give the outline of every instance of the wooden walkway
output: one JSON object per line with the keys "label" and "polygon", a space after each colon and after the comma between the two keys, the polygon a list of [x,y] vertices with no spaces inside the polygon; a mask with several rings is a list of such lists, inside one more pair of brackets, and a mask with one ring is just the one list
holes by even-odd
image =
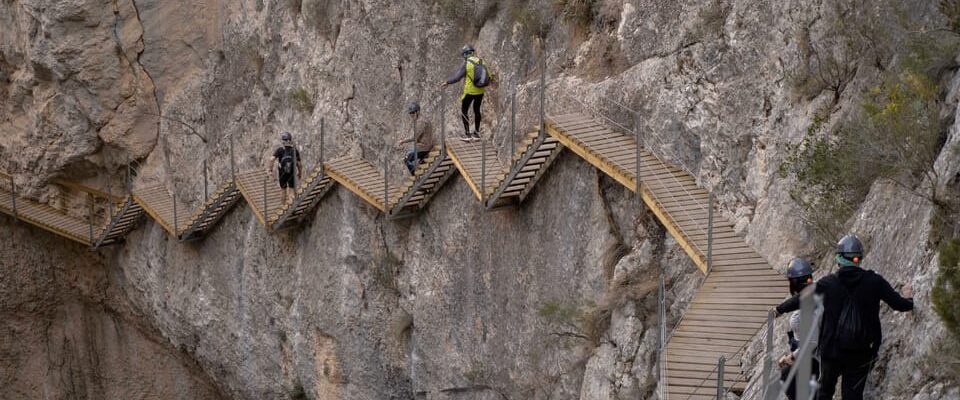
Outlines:
{"label": "wooden walkway", "polygon": [[[90,222],[71,216],[60,210],[45,204],[14,194],[9,186],[0,185],[0,211],[37,227],[90,247],[93,243],[93,227]],[[0,178],[8,179],[8,175],[0,173]]]}
{"label": "wooden walkway", "polygon": [[134,189],[133,194],[135,200],[149,216],[162,226],[169,234],[179,238],[180,233],[189,225],[191,218],[192,211],[178,201],[175,202],[174,198],[162,184],[141,189]]}
{"label": "wooden walkway", "polygon": [[[496,179],[503,171],[505,167],[499,160],[494,146],[490,145],[484,146],[481,141],[465,142],[458,140],[450,140],[447,145],[448,152],[460,173],[468,184],[478,200],[486,200],[496,188]],[[481,185],[485,186],[481,191]]]}
{"label": "wooden walkway", "polygon": [[237,187],[261,224],[266,227],[270,227],[278,214],[287,208],[293,199],[289,198],[284,202],[282,189],[278,186],[278,181],[272,170],[269,172],[263,169],[257,169],[237,174]]}
{"label": "wooden walkway", "polygon": [[[740,369],[739,356],[745,346],[764,324],[768,310],[780,302],[788,293],[786,280],[778,273],[737,234],[726,219],[715,217],[713,226],[712,269],[692,301],[681,322],[675,329],[667,346],[667,390],[671,397],[698,399],[716,398],[716,375],[714,370],[721,355],[726,356],[725,380],[735,393],[744,390],[747,379]],[[710,202],[708,193],[697,185],[692,176],[645,151],[640,152],[640,176],[643,200],[687,253],[704,272],[708,272],[708,221]],[[637,190],[637,145],[633,136],[614,131],[606,124],[594,118],[578,114],[552,116],[548,118],[547,132],[569,149],[632,191]]]}
{"label": "wooden walkway", "polygon": [[400,194],[398,188],[388,187],[382,172],[366,160],[348,157],[344,157],[330,162],[326,164],[326,171],[332,178],[349,190],[353,192],[382,212],[389,212],[390,199],[396,199]]}

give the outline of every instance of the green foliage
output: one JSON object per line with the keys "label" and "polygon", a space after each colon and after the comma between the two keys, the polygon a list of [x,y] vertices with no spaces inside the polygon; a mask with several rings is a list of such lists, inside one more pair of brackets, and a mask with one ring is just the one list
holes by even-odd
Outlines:
{"label": "green foliage", "polygon": [[568,304],[552,301],[548,301],[542,305],[538,312],[539,316],[554,324],[558,325],[564,329],[559,335],[580,338],[595,346],[599,343],[603,334],[609,329],[611,314],[610,309],[605,305],[598,305],[591,302],[582,306]]}
{"label": "green foliage", "polygon": [[939,252],[939,263],[940,269],[939,274],[931,291],[931,300],[935,310],[940,317],[948,331],[954,335],[954,339],[960,340],[960,238],[955,238],[940,245]]}
{"label": "green foliage", "polygon": [[952,32],[960,34],[960,0],[940,0],[939,7],[940,12],[947,18],[948,28]]}
{"label": "green foliage", "polygon": [[299,111],[305,113],[310,113],[315,109],[315,104],[312,99],[311,95],[303,88],[299,88],[290,93],[290,97],[294,107]]}
{"label": "green foliage", "polygon": [[[804,218],[810,223],[822,245],[828,245],[843,232],[845,222],[867,194],[874,181],[881,178],[887,179],[918,192],[917,185],[930,171],[941,146],[944,131],[939,122],[939,88],[930,76],[914,67],[906,67],[898,73],[889,71],[882,83],[864,92],[859,111],[829,132],[826,127],[828,117],[825,111],[814,118],[804,138],[799,144],[786,146],[787,157],[780,167],[781,176],[795,176],[798,183],[791,189],[790,195],[804,211]],[[932,200],[932,194],[916,193]]]}
{"label": "green foliage", "polygon": [[597,16],[597,6],[600,0],[555,0],[554,5],[560,17],[566,22],[574,23],[581,27],[587,27],[591,26]]}

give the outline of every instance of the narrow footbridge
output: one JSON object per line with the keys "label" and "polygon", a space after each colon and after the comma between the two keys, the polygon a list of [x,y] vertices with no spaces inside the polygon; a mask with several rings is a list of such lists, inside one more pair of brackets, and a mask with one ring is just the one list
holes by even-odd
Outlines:
{"label": "narrow footbridge", "polygon": [[433,148],[411,176],[393,186],[384,171],[365,159],[346,157],[323,163],[307,174],[295,196],[285,201],[272,173],[261,168],[237,174],[222,185],[196,210],[187,209],[164,185],[136,189],[121,197],[107,196],[109,218],[100,224],[20,194],[11,175],[0,175],[0,211],[17,219],[93,248],[121,243],[145,213],[180,241],[194,241],[208,234],[242,197],[263,226],[274,232],[294,226],[303,221],[337,183],[392,219],[415,216],[457,171],[486,210],[519,204],[526,199],[565,147],[630,190],[639,193],[642,200],[707,277],[669,338],[663,359],[662,384],[668,397],[698,399],[716,398],[717,359],[726,358],[724,385],[729,391],[743,392],[747,380],[738,362],[745,347],[763,325],[768,311],[788,293],[784,279],[738,235],[728,221],[714,217],[715,205],[707,191],[699,187],[693,176],[639,147],[634,136],[625,133],[599,118],[579,113],[547,115],[542,124],[521,140],[506,164],[501,162],[495,148],[485,142],[452,142]]}

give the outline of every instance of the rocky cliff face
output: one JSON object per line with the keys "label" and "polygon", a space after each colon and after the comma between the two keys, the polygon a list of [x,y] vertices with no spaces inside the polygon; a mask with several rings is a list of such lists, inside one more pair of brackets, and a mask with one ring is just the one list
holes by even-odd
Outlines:
{"label": "rocky cliff face", "polygon": [[[774,266],[815,250],[812,234],[786,191],[792,183],[775,172],[786,156],[785,144],[798,142],[818,111],[828,104],[838,117],[856,106],[856,89],[872,83],[889,59],[861,66],[844,87],[809,89],[800,96],[790,78],[812,48],[827,46],[839,9],[823,2],[685,1],[456,2],[443,0],[407,4],[378,0],[344,1],[298,0],[270,1],[13,0],[0,4],[0,119],[2,156],[23,185],[39,188],[51,177],[66,177],[95,185],[117,185],[127,162],[137,161],[136,185],[164,183],[192,208],[203,201],[202,159],[207,159],[212,186],[230,176],[229,144],[232,140],[238,169],[262,168],[281,130],[293,131],[310,167],[319,161],[321,118],[326,128],[324,156],[350,155],[393,164],[391,179],[401,180],[398,142],[411,129],[402,112],[405,102],[418,99],[431,120],[446,112],[447,132],[460,132],[451,90],[442,104],[437,86],[457,66],[459,46],[470,41],[493,66],[497,82],[484,101],[486,130],[502,150],[508,149],[509,94],[516,83],[522,128],[535,121],[538,59],[547,56],[550,111],[580,107],[571,96],[631,127],[635,121],[619,104],[641,111],[641,128],[651,149],[688,170],[717,195],[725,213]],[[4,267],[2,311],[15,322],[1,344],[8,397],[99,398],[409,398],[426,399],[561,398],[607,399],[655,397],[657,332],[656,281],[662,272],[668,279],[669,320],[675,323],[703,276],[630,193],[570,153],[564,153],[524,205],[494,214],[481,211],[464,182],[457,177],[414,219],[389,222],[348,191],[336,188],[304,227],[268,234],[242,205],[201,242],[180,245],[150,221],[130,235],[125,245],[93,254],[5,218],[0,223],[18,239],[3,246]],[[872,393],[886,398],[957,396],[957,389],[932,369],[905,368],[925,361],[946,334],[929,306],[928,292],[937,269],[928,241],[930,209],[896,187],[878,182],[848,226],[870,237],[870,266],[894,281],[917,285],[918,312],[883,316],[889,330],[883,356],[871,381]],[[945,24],[933,1],[897,11],[924,30]],[[958,173],[957,134],[953,130],[935,166],[946,176]],[[856,14],[897,16],[882,5],[841,2]],[[956,83],[950,80],[947,105],[956,109]],[[913,340],[915,326],[922,326],[929,339]]]}

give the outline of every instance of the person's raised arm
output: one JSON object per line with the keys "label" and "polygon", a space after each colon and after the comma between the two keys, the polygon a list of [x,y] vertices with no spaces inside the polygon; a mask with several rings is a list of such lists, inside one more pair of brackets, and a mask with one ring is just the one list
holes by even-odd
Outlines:
{"label": "person's raised arm", "polygon": [[466,61],[458,70],[458,71],[445,82],[441,85],[443,86],[453,84],[458,82],[466,76]]}
{"label": "person's raised arm", "polygon": [[878,275],[880,279],[880,298],[894,310],[903,312],[913,310],[914,304],[912,297],[912,286],[908,285],[904,287],[904,296],[910,296],[910,298],[905,297],[896,292],[887,280]]}
{"label": "person's raised arm", "polygon": [[798,310],[800,305],[800,296],[801,295],[797,294],[786,300],[777,306],[776,307],[776,311],[778,316],[786,313]]}

